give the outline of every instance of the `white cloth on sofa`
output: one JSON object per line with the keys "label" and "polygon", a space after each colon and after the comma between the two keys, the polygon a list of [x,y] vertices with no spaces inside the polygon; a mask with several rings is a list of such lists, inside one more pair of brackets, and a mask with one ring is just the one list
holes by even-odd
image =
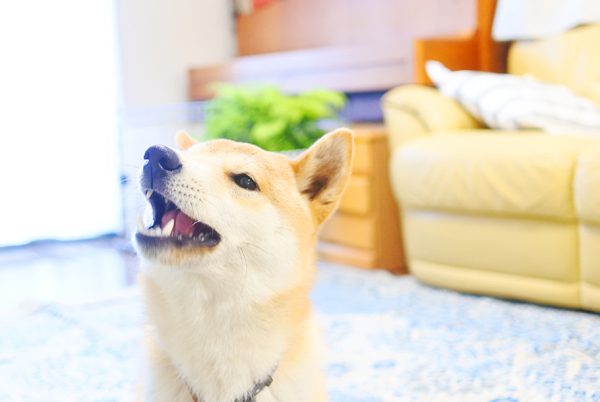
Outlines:
{"label": "white cloth on sofa", "polygon": [[442,93],[458,101],[468,112],[491,128],[500,129],[539,129],[554,134],[571,134],[600,136],[600,107],[589,99],[577,95],[565,86],[541,82],[531,77],[473,71],[450,71],[442,63],[435,61],[427,61],[426,68],[428,75]]}

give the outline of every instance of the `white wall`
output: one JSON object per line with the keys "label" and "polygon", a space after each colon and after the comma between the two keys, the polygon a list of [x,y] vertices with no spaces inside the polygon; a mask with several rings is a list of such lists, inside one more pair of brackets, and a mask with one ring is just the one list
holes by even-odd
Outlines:
{"label": "white wall", "polygon": [[0,65],[0,179],[0,209],[3,213],[0,228],[0,245],[20,244],[41,239],[74,239],[118,231],[121,227],[119,204],[119,177],[117,169],[117,126],[116,115],[118,103],[117,86],[114,2],[104,0],[21,0],[0,2],[0,46],[2,57]]}
{"label": "white wall", "polygon": [[235,54],[235,31],[232,2],[228,0],[118,0],[117,5],[118,9],[120,54],[122,65],[121,73],[124,107],[182,102],[187,101],[187,71],[189,67],[220,63],[228,60]]}

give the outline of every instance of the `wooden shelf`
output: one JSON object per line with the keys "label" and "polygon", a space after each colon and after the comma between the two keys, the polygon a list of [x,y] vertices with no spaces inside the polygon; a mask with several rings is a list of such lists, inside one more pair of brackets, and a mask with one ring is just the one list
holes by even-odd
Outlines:
{"label": "wooden shelf", "polygon": [[402,241],[400,215],[390,187],[388,168],[389,151],[387,143],[387,137],[384,127],[378,124],[351,126],[355,133],[355,157],[353,170],[349,185],[343,195],[337,212],[325,223],[321,233],[318,249],[318,254],[321,259],[368,269],[383,268],[395,273],[407,273]]}

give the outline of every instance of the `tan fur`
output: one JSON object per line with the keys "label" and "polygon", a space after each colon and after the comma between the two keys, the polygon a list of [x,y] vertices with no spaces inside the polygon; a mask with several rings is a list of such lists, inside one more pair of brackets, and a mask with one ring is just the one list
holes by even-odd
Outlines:
{"label": "tan fur", "polygon": [[[221,243],[212,249],[201,248],[152,250],[137,246],[144,266],[140,282],[144,294],[149,321],[148,344],[148,370],[144,384],[143,398],[148,401],[191,402],[193,393],[206,402],[232,402],[276,368],[272,384],[257,396],[257,402],[326,402],[325,381],[321,366],[321,344],[309,298],[315,271],[315,247],[319,227],[335,208],[350,174],[353,148],[351,131],[341,129],[325,136],[293,162],[283,155],[267,152],[251,145],[222,140],[193,145],[191,137],[178,133],[177,143],[184,150],[178,153],[184,168],[170,180],[163,195],[172,200],[188,215],[215,228],[222,236]],[[258,183],[260,191],[254,192],[239,188],[231,181],[231,174],[247,173]]]}
{"label": "tan fur", "polygon": [[185,150],[189,148],[195,144],[197,142],[186,132],[182,131],[177,133],[175,137],[175,141],[177,145],[181,150]]}

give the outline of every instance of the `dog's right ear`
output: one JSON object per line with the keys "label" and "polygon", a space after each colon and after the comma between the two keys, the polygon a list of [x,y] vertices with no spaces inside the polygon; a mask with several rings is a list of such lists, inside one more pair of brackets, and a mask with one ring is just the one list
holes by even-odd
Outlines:
{"label": "dog's right ear", "polygon": [[340,129],[325,135],[291,163],[295,172],[298,189],[308,202],[317,224],[321,224],[333,211],[336,207],[349,179],[353,157],[353,133],[347,129]]}
{"label": "dog's right ear", "polygon": [[179,148],[181,150],[185,150],[197,143],[197,141],[191,137],[188,133],[184,131],[181,131],[176,134],[175,139],[176,144]]}

